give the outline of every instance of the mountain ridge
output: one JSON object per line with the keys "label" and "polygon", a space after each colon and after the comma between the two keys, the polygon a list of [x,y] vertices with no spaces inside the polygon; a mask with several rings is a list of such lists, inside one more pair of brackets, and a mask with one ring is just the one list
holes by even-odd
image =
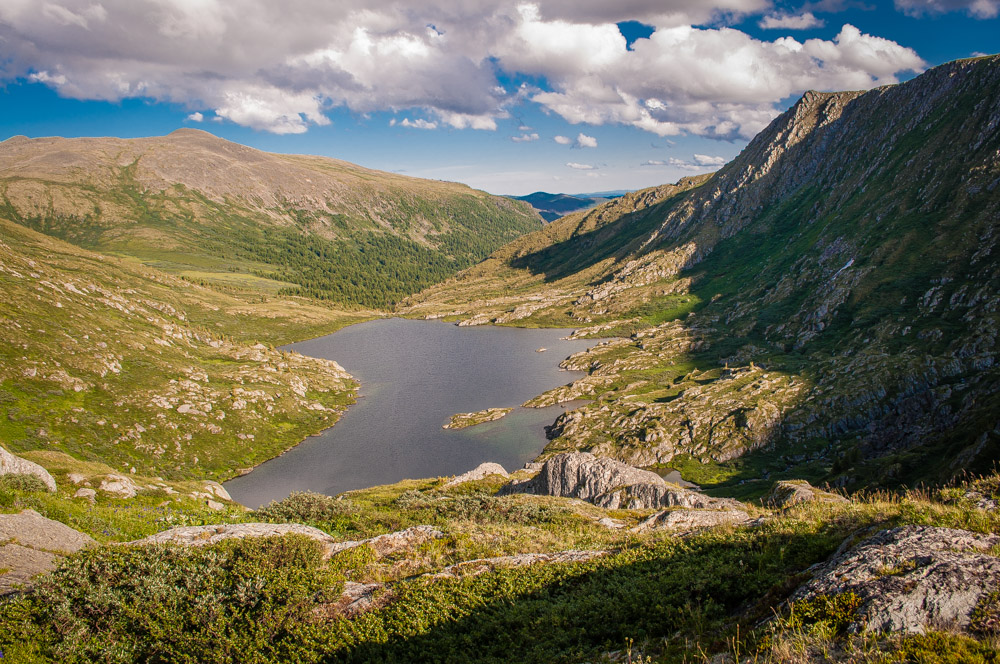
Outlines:
{"label": "mountain ridge", "polygon": [[[944,64],[908,82],[864,92],[808,93],[753,140],[739,156],[710,177],[663,197],[655,188],[568,217],[495,253],[486,269],[472,268],[410,300],[412,315],[444,314],[467,323],[590,325],[578,334],[623,335],[565,363],[591,375],[540,399],[539,404],[587,395],[596,401],[559,418],[544,456],[579,448],[637,465],[682,464],[701,483],[723,476],[720,487],[755,481],[755,473],[795,473],[856,487],[872,482],[910,482],[974,468],[984,472],[997,457],[1000,429],[996,363],[998,269],[996,219],[1000,212],[997,122],[1000,115],[1000,58],[993,56]],[[954,468],[927,463],[942,454],[956,461]],[[596,261],[593,249],[603,245],[604,260]],[[864,458],[881,471],[861,469]]]}
{"label": "mountain ridge", "polygon": [[[0,210],[6,217],[89,249],[135,257],[147,264],[211,284],[317,297],[349,305],[389,308],[395,300],[475,262],[506,241],[540,226],[541,220],[529,206],[460,185],[387,173],[324,157],[266,153],[192,129],[180,129],[164,137],[125,139],[93,138],[10,139],[0,144]],[[233,275],[248,275],[244,285]]]}

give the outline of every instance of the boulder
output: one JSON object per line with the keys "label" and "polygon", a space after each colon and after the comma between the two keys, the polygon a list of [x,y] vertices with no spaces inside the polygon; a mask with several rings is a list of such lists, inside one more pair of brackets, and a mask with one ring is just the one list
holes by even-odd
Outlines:
{"label": "boulder", "polygon": [[729,524],[737,524],[749,522],[751,518],[744,510],[726,509],[721,510],[703,509],[676,509],[657,513],[645,519],[634,528],[632,532],[642,532],[650,530],[680,530],[689,531]]}
{"label": "boulder", "polygon": [[94,502],[96,498],[96,491],[91,488],[79,488],[73,495],[74,498],[82,498],[86,499],[91,502]]}
{"label": "boulder", "polygon": [[0,573],[0,595],[6,594],[20,587],[27,587],[35,575],[53,570],[61,557],[94,543],[91,537],[59,522],[44,517],[33,510],[27,509],[18,514],[0,514],[0,570],[7,570]]}
{"label": "boulder", "polygon": [[818,568],[813,578],[793,593],[791,601],[808,600],[818,595],[832,596],[847,592],[854,592],[862,600],[850,631],[890,631],[921,633],[927,628],[968,628],[975,609],[1000,587],[1000,560],[989,552],[1000,545],[1000,536],[976,534],[965,530],[924,526],[906,526],[880,532]]}
{"label": "boulder", "polygon": [[220,499],[228,501],[233,501],[227,490],[219,483],[214,481],[205,481],[204,484],[205,491]]}
{"label": "boulder", "polygon": [[476,467],[475,469],[454,477],[443,485],[444,488],[455,486],[466,482],[480,480],[492,475],[499,475],[505,478],[510,476],[501,465],[491,462],[485,462]]}
{"label": "boulder", "polygon": [[778,508],[786,508],[799,503],[813,501],[836,503],[848,503],[848,499],[841,495],[817,489],[804,480],[783,480],[775,482],[765,500],[765,504]]}
{"label": "boulder", "polygon": [[57,488],[54,478],[40,465],[15,455],[0,447],[0,476],[7,475],[29,475],[34,476],[41,480],[51,492],[55,492]]}
{"label": "boulder", "polygon": [[122,475],[110,474],[101,480],[99,487],[100,491],[106,493],[122,498],[132,498],[137,495],[139,488],[131,478]]}
{"label": "boulder", "polygon": [[500,490],[501,495],[520,493],[578,498],[608,509],[648,509],[660,507],[682,507],[702,509],[737,509],[742,506],[738,501],[712,498],[668,482],[655,473],[633,467],[618,461],[582,452],[572,452],[553,456],[545,462],[537,475],[531,479],[506,485]]}

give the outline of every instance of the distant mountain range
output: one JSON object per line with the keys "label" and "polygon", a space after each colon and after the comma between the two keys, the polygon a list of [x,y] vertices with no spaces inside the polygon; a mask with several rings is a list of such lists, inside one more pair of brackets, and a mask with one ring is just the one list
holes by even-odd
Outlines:
{"label": "distant mountain range", "polygon": [[134,257],[148,265],[219,287],[310,296],[353,306],[383,307],[478,261],[509,240],[541,226],[541,220],[529,206],[454,183],[425,180],[377,171],[330,158],[265,153],[194,129],[181,129],[166,136],[135,139],[14,137],[0,143],[0,216],[91,250]]}
{"label": "distant mountain range", "polygon": [[523,196],[512,196],[511,199],[528,202],[547,222],[551,222],[567,214],[578,211],[590,209],[626,193],[622,192],[603,192],[591,194],[556,194],[544,192],[536,192]]}

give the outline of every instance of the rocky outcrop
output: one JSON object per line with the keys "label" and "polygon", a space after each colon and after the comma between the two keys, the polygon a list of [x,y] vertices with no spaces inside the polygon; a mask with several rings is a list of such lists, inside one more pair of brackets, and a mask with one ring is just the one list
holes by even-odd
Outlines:
{"label": "rocky outcrop", "polygon": [[349,541],[332,544],[332,554],[365,545],[369,546],[379,558],[410,550],[429,541],[444,537],[444,532],[427,525],[418,525],[399,531],[357,541]]}
{"label": "rocky outcrop", "polygon": [[426,575],[432,578],[456,578],[476,575],[507,567],[520,567],[542,563],[575,563],[588,561],[601,556],[607,555],[608,551],[596,550],[569,550],[550,553],[527,553],[464,561],[444,568],[438,572]]}
{"label": "rocky outcrop", "polygon": [[[610,552],[598,550],[569,550],[550,553],[528,553],[465,561],[448,566],[437,572],[421,574],[420,577],[433,580],[452,579],[474,576],[504,568],[525,566],[543,563],[574,563],[585,562],[608,554]],[[350,619],[372,610],[382,607],[393,599],[394,595],[391,585],[383,583],[361,583],[346,581],[339,599],[333,602],[321,604],[312,611],[318,617],[327,619],[341,617]]]}
{"label": "rocky outcrop", "polygon": [[521,493],[577,498],[608,509],[646,509],[658,507],[679,507],[705,509],[740,508],[738,501],[712,498],[667,482],[656,473],[636,468],[612,459],[597,457],[590,453],[572,452],[554,456],[546,461],[537,475],[531,479],[506,485],[500,490],[501,495]]}
{"label": "rocky outcrop", "polygon": [[645,519],[634,528],[632,532],[645,532],[651,530],[677,530],[690,531],[730,524],[739,524],[749,522],[751,518],[748,513],[742,510],[730,509],[715,510],[699,509],[675,509],[657,513]]}
{"label": "rocky outcrop", "polygon": [[862,602],[850,629],[856,631],[896,631],[920,633],[929,628],[967,628],[977,607],[1000,587],[1000,559],[990,553],[1000,542],[997,535],[981,535],[962,530],[922,526],[908,526],[880,532],[816,570],[814,577],[792,594],[791,601],[808,600],[819,595],[831,596],[852,591]]}
{"label": "rocky outcrop", "polygon": [[49,491],[54,492],[57,490],[55,479],[43,467],[38,464],[15,455],[0,447],[0,476],[17,474],[34,476],[40,480],[45,484]]}
{"label": "rocky outcrop", "polygon": [[765,504],[777,508],[786,508],[799,503],[814,501],[833,503],[849,503],[848,499],[841,495],[817,489],[804,480],[783,480],[775,483],[765,500]]}
{"label": "rocky outcrop", "polygon": [[340,544],[336,539],[319,529],[299,524],[245,523],[240,524],[227,524],[177,527],[128,543],[132,545],[163,544],[171,544],[185,546],[207,546],[229,539],[237,538],[282,536],[290,534],[303,535],[320,543],[324,549],[323,557],[328,558],[340,549],[334,548]]}
{"label": "rocky outcrop", "polygon": [[320,604],[312,610],[313,615],[319,618],[328,619],[340,617],[351,619],[383,605],[391,598],[391,592],[381,592],[387,587],[383,583],[362,583],[346,581],[340,597],[334,602]]}
{"label": "rocky outcrop", "polygon": [[44,517],[33,510],[27,509],[18,514],[0,514],[0,595],[28,586],[35,575],[53,570],[62,556],[75,552],[95,542],[91,537],[59,522]]}
{"label": "rocky outcrop", "polygon": [[136,497],[140,487],[130,478],[122,475],[110,474],[101,480],[99,487],[100,491],[116,497],[126,499]]}
{"label": "rocky outcrop", "polygon": [[501,465],[491,462],[484,462],[472,470],[454,477],[443,485],[443,488],[447,488],[467,482],[480,480],[493,475],[498,475],[504,478],[510,477],[508,473]]}
{"label": "rocky outcrop", "polygon": [[441,428],[448,429],[460,429],[484,423],[498,420],[510,413],[514,408],[491,408],[481,411],[466,413],[459,413],[451,416],[449,421]]}
{"label": "rocky outcrop", "polygon": [[445,536],[441,531],[425,525],[416,526],[400,531],[357,541],[338,541],[328,534],[316,528],[300,524],[274,523],[244,523],[177,527],[128,543],[134,545],[157,544],[173,544],[185,546],[204,546],[235,538],[283,536],[290,534],[303,535],[320,543],[323,548],[323,558],[327,559],[339,552],[365,545],[369,545],[378,558],[411,549],[433,539]]}

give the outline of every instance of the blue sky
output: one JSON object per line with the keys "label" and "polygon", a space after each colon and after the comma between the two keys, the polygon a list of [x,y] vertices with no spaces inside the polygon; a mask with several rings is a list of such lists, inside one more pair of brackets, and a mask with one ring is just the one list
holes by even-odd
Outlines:
{"label": "blue sky", "polygon": [[823,1],[802,4],[756,0],[462,0],[301,0],[282,4],[257,0],[3,0],[0,9],[0,139],[12,136],[152,136],[189,126],[268,151],[327,155],[384,170],[464,183],[496,193],[523,194],[538,190],[574,193],[640,188],[715,169],[741,151],[749,138],[808,89],[861,89],[908,79],[937,63],[1000,51],[1000,0],[896,0],[892,2]]}

